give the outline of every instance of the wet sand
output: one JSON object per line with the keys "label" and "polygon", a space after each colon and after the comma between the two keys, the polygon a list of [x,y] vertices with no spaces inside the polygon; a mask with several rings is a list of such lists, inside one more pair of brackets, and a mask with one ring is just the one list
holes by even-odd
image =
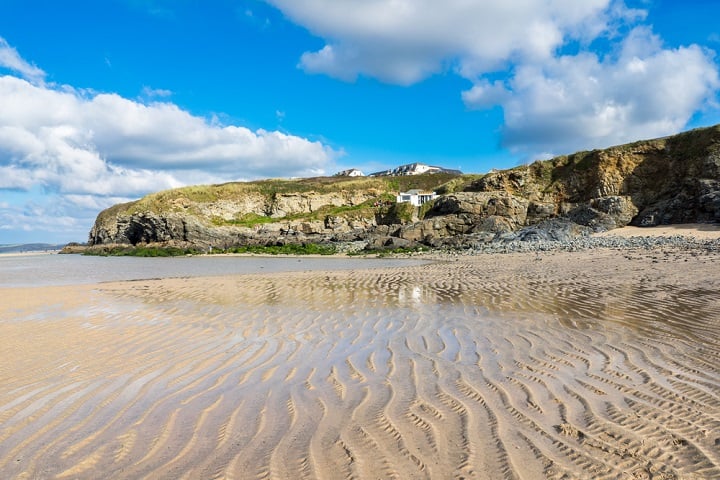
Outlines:
{"label": "wet sand", "polygon": [[0,291],[0,478],[137,478],[170,479],[335,478],[707,479],[720,478],[720,252],[667,250],[599,250],[569,253],[485,255],[404,268],[171,279]]}

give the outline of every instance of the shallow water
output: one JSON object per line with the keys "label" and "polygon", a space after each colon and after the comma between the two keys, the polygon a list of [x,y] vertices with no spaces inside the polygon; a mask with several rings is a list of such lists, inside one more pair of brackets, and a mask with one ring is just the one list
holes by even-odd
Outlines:
{"label": "shallow water", "polygon": [[293,257],[227,256],[223,255],[211,256],[165,257],[146,258],[132,257],[106,257],[74,255],[44,254],[32,255],[0,255],[0,287],[23,287],[86,284],[111,281],[162,278],[208,276],[298,271],[311,270],[329,270],[386,267],[404,264],[411,265],[424,262],[406,259],[315,257]]}

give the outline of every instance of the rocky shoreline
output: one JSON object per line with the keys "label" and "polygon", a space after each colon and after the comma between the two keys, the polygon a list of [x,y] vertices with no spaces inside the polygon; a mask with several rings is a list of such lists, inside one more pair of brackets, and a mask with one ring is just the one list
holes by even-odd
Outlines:
{"label": "rocky shoreline", "polygon": [[[443,244],[433,246],[398,243],[396,238],[388,237],[377,237],[371,240],[336,242],[324,244],[334,249],[333,253],[339,255],[420,255],[444,257],[468,256],[492,254],[570,252],[577,252],[598,249],[637,250],[682,250],[696,252],[720,252],[720,235],[700,236],[692,234],[656,235],[651,227],[637,236],[614,235],[611,230],[604,235],[596,235],[588,231],[572,234],[563,229],[547,230],[533,226],[508,234],[497,234],[491,238],[480,235],[466,235],[453,237]],[[61,252],[67,254],[112,254],[113,249],[132,249],[138,247],[127,244],[119,244],[88,246],[75,244],[66,246]],[[152,244],[143,247],[169,250],[173,249],[182,254],[200,254],[223,253],[223,250],[192,250],[191,246],[165,242]],[[272,254],[284,252],[274,252],[269,247],[267,252]],[[309,243],[313,248],[317,244]],[[255,253],[264,253],[261,249]],[[299,249],[296,254],[303,254]],[[311,255],[316,252],[308,251]]]}
{"label": "rocky shoreline", "polygon": [[669,237],[641,236],[628,238],[618,236],[588,237],[579,237],[567,240],[520,241],[516,240],[506,241],[497,241],[476,245],[464,250],[457,250],[471,255],[488,254],[548,252],[562,251],[569,252],[584,251],[603,248],[607,249],[630,250],[638,249],[649,250],[661,248],[669,248],[686,250],[716,252],[720,251],[720,239],[708,240],[701,240],[687,236],[678,235]]}

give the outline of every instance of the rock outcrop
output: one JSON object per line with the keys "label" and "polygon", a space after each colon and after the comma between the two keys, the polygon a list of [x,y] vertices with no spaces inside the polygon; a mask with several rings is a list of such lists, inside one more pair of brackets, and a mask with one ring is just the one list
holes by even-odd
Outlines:
{"label": "rock outcrop", "polygon": [[[139,244],[177,242],[203,247],[225,248],[235,245],[249,243],[269,243],[279,237],[303,235],[330,235],[347,232],[377,224],[373,214],[365,219],[362,214],[355,216],[328,215],[316,220],[302,219],[322,209],[330,207],[353,207],[378,197],[378,192],[374,189],[363,191],[344,191],[325,194],[314,192],[272,194],[268,196],[253,193],[237,198],[214,198],[209,201],[192,199],[192,196],[183,196],[181,188],[172,200],[161,207],[143,207],[141,202],[115,206],[101,213],[92,228],[89,237],[89,245],[112,244]],[[242,218],[259,220],[252,226],[242,226]]]}
{"label": "rock outcrop", "polygon": [[510,170],[491,173],[470,185],[469,190],[484,192],[502,191],[527,199],[532,203],[527,215],[531,223],[538,220],[538,212],[546,216],[565,216],[574,222],[600,229],[609,229],[631,224],[641,226],[677,223],[720,221],[720,126],[690,131],[670,137],[559,157]]}
{"label": "rock outcrop", "polygon": [[[254,182],[179,189],[154,194],[137,201],[112,207],[99,215],[90,233],[89,245],[119,244],[179,243],[202,247],[225,248],[242,244],[273,244],[293,242],[341,242],[364,241],[373,246],[406,246],[420,243],[435,246],[458,246],[467,240],[473,242],[495,239],[552,239],[621,227],[630,224],[641,226],[677,223],[720,221],[720,126],[690,131],[670,137],[559,157],[481,176],[428,176],[361,179],[336,178]],[[414,210],[407,204],[393,204],[397,187],[434,189],[443,194],[431,204]],[[409,178],[415,183],[398,185]]]}

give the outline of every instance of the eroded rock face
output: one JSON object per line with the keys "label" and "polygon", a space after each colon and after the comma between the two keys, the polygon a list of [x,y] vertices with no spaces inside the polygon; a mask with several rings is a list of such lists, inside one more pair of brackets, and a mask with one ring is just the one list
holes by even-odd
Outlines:
{"label": "eroded rock face", "polygon": [[202,217],[209,218],[217,218],[226,221],[230,221],[236,218],[239,212],[246,214],[251,214],[263,216],[272,210],[272,205],[268,203],[264,196],[256,194],[251,194],[239,199],[220,199],[216,201],[203,203],[197,202],[191,202],[187,200],[181,202],[185,208],[194,208]]}
{"label": "eroded rock face", "polygon": [[470,190],[485,192],[500,191],[530,200],[526,225],[556,217],[566,217],[577,223],[599,229],[611,229],[630,224],[641,226],[676,223],[711,222],[720,220],[720,125],[683,133],[675,136],[560,157],[544,162],[540,162],[506,171],[493,172],[472,184]]}
{"label": "eroded rock face", "polygon": [[177,243],[185,243],[201,247],[214,247],[223,248],[237,244],[239,240],[251,233],[249,229],[226,227],[209,227],[198,221],[195,217],[174,213],[160,215],[150,212],[144,212],[139,214],[123,215],[101,222],[97,222],[90,231],[89,245],[118,244]]}
{"label": "eroded rock face", "polygon": [[377,191],[368,191],[366,192],[338,192],[323,194],[314,192],[304,193],[295,193],[279,194],[275,196],[269,205],[266,213],[275,218],[281,218],[290,215],[308,213],[314,212],[323,207],[330,206],[349,206],[358,205],[377,196]]}
{"label": "eroded rock face", "polygon": [[586,203],[582,203],[568,212],[565,217],[576,224],[590,227],[596,231],[605,231],[623,227],[629,224],[638,213],[638,209],[633,203],[630,197],[622,196],[606,196],[608,197],[595,198]]}
{"label": "eroded rock face", "polygon": [[491,192],[461,192],[443,196],[437,199],[427,216],[441,216],[451,214],[467,214],[481,218],[497,216],[505,218],[517,226],[524,225],[527,217],[529,201],[521,197],[515,196],[506,192]]}

